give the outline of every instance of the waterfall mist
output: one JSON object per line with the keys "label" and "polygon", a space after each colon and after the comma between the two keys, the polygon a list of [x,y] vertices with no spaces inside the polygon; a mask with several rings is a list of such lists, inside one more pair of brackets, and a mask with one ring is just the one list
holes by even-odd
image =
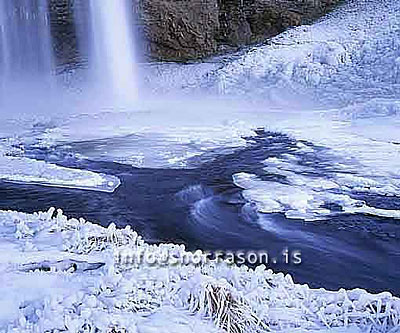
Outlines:
{"label": "waterfall mist", "polygon": [[54,63],[50,29],[48,0],[0,0],[0,101],[1,115],[28,113],[32,113],[36,110],[42,110],[47,109],[45,100],[51,95],[54,87]]}
{"label": "waterfall mist", "polygon": [[51,78],[51,73],[53,69],[53,58],[50,31],[48,5],[47,0],[0,0],[0,67],[1,79],[3,83],[22,82],[32,81],[41,82],[49,81]]}
{"label": "waterfall mist", "polygon": [[[87,2],[78,0],[71,4],[71,8],[78,8],[73,15],[80,53],[85,54],[88,61],[88,71],[80,69],[72,74],[86,80],[76,79],[76,86],[69,90],[65,88],[64,76],[56,77],[54,38],[61,38],[57,35],[53,35],[50,20],[50,0],[0,0],[0,101],[1,115],[6,117],[8,113],[49,115],[63,111],[68,113],[83,107],[99,108],[103,102],[109,105],[130,104],[137,99],[137,82],[133,26],[133,10],[131,2],[127,0],[91,0]],[[79,2],[86,10],[80,12]]]}

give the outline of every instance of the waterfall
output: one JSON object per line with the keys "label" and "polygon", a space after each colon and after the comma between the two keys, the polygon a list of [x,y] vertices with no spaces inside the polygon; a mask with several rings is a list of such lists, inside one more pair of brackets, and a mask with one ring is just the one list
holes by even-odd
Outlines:
{"label": "waterfall", "polygon": [[129,0],[90,0],[92,42],[89,62],[93,71],[95,80],[104,88],[108,90],[114,97],[128,101],[136,98],[137,94],[137,87],[133,31],[131,9]]}
{"label": "waterfall", "polygon": [[[14,94],[18,92],[37,90],[46,91],[45,87],[52,83],[54,66],[53,51],[50,25],[49,0],[0,0],[0,88],[6,97],[11,90]],[[88,48],[90,72],[96,87],[100,87],[102,96],[110,96],[128,101],[137,98],[137,88],[132,15],[132,0],[89,0],[85,5],[90,15],[87,19],[88,37],[81,40],[82,53]],[[85,13],[75,13],[77,20],[76,24],[87,25],[82,23]],[[85,4],[87,0],[75,0],[74,7],[78,1]],[[82,26],[77,30],[82,31]]]}
{"label": "waterfall", "polygon": [[25,84],[29,82],[49,82],[53,65],[48,6],[47,0],[0,0],[0,82],[4,85],[8,85],[16,82]]}

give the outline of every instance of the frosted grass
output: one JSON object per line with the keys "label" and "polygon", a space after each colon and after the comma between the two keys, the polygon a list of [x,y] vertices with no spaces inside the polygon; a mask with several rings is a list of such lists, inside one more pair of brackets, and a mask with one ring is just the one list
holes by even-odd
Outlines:
{"label": "frosted grass", "polygon": [[[0,211],[0,268],[5,285],[1,287],[2,295],[1,301],[0,330],[24,332],[99,330],[126,330],[130,332],[151,332],[162,328],[164,332],[220,332],[219,327],[231,332],[240,327],[240,332],[315,332],[397,332],[400,322],[400,300],[387,292],[375,295],[359,289],[350,291],[342,290],[335,292],[311,289],[306,285],[295,284],[290,275],[276,274],[262,266],[254,270],[210,261],[200,265],[186,264],[153,266],[148,264],[136,265],[131,259],[139,251],[161,258],[171,252],[177,258],[188,255],[184,247],[172,244],[148,245],[131,228],[117,229],[114,224],[104,228],[81,219],[69,219],[60,211],[52,208],[47,212],[30,214]],[[235,313],[241,315],[240,321],[233,321],[229,329],[224,318],[235,318]]]}

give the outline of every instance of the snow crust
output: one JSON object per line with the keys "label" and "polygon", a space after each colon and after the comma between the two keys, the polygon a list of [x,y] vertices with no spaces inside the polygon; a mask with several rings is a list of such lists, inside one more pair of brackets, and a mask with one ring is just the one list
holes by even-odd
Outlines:
{"label": "snow crust", "polygon": [[[69,219],[59,210],[51,209],[47,212],[30,214],[8,211],[0,211],[0,243],[1,299],[0,330],[7,332],[43,332],[47,331],[86,332],[104,331],[151,332],[220,332],[222,328],[228,329],[221,318],[240,316],[232,325],[242,325],[243,332],[263,332],[267,331],[290,332],[397,332],[400,326],[400,300],[387,292],[373,295],[359,289],[350,291],[342,290],[336,292],[310,289],[307,285],[296,285],[289,275],[276,274],[262,266],[254,270],[221,262],[205,261],[201,263],[178,261],[176,265],[164,260],[171,254],[177,259],[196,254],[186,252],[184,246],[171,244],[147,245],[139,235],[128,227],[122,230],[118,229],[112,223],[107,229],[83,220]],[[158,260],[157,266],[144,262],[140,264],[132,259],[140,250]],[[215,310],[214,306],[220,306],[221,313]],[[219,301],[213,304],[214,296]]]}

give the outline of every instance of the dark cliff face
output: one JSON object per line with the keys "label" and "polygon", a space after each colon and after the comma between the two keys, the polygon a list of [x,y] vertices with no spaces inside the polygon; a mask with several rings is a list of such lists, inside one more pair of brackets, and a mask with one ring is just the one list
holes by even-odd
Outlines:
{"label": "dark cliff face", "polygon": [[239,47],[245,45],[263,42],[268,38],[276,35],[290,27],[308,23],[326,13],[341,0],[141,0],[139,12],[144,26],[145,36],[149,43],[147,54],[158,59],[171,60],[187,60],[199,58]]}
{"label": "dark cliff face", "polygon": [[[341,0],[132,0],[132,10],[136,12],[138,30],[144,39],[143,50],[145,57],[156,60],[184,61],[197,59],[228,51],[232,51],[242,46],[262,42],[292,26],[308,23],[326,13]],[[84,59],[84,55],[78,53],[77,29],[83,31],[82,26],[87,26],[88,10],[88,1],[76,0],[50,0],[52,29],[55,50],[59,65],[73,63]],[[78,28],[73,24],[78,20]]]}
{"label": "dark cliff face", "polygon": [[77,35],[75,30],[74,17],[74,2],[65,0],[50,0],[49,3],[50,11],[51,33],[53,37],[53,47],[55,54],[57,65],[65,65],[71,62],[77,62],[79,57],[78,48]]}
{"label": "dark cliff face", "polygon": [[268,38],[276,35],[290,27],[308,23],[317,18],[325,14],[337,4],[340,0],[219,0],[219,10],[220,28],[219,33],[220,43],[235,46],[252,43],[258,43],[264,41]]}
{"label": "dark cliff face", "polygon": [[216,37],[219,30],[219,14],[217,0],[154,0],[141,0],[139,14],[142,20],[144,36],[147,43],[147,55],[157,59],[170,60],[181,60],[201,58],[217,52],[218,44]]}

